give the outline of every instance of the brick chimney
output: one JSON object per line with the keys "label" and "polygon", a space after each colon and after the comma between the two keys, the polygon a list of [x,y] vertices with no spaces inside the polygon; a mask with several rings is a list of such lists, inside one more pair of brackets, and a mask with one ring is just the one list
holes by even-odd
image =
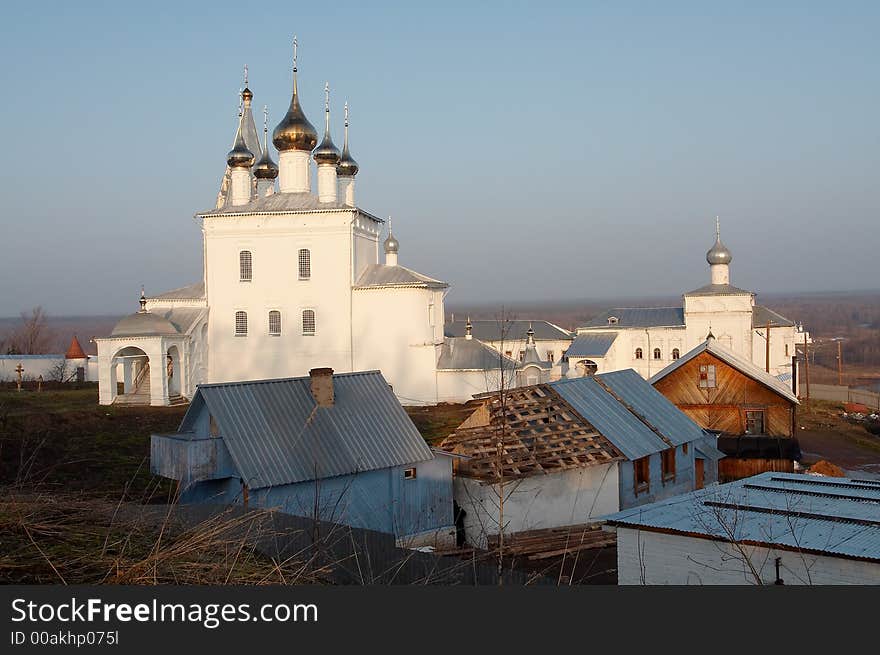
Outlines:
{"label": "brick chimney", "polygon": [[333,369],[328,367],[310,369],[309,373],[311,381],[311,392],[315,401],[319,407],[332,407],[334,402]]}

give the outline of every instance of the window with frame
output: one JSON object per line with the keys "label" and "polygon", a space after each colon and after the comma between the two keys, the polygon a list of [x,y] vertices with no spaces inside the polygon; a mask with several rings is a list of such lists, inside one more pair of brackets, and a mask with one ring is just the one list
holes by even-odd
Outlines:
{"label": "window with frame", "polygon": [[673,360],[676,360],[680,358],[680,351],[678,348],[674,348],[671,355]]}
{"label": "window with frame", "polygon": [[752,435],[760,435],[764,434],[764,410],[748,410],[745,412],[746,418],[746,433]]}
{"label": "window with frame", "polygon": [[637,348],[635,349],[634,358],[638,360],[643,359],[643,352],[642,348]]}
{"label": "window with frame", "polygon": [[660,348],[655,348],[653,351],[653,357],[656,361],[657,360],[661,359],[661,352]]}
{"label": "window with frame", "polygon": [[525,351],[521,350],[518,354],[518,358],[520,362],[523,362],[524,360],[525,355]]}
{"label": "window with frame", "polygon": [[315,310],[307,309],[302,311],[302,334],[308,336],[313,336],[316,332],[316,323]]}
{"label": "window with frame", "polygon": [[247,336],[248,331],[248,327],[247,314],[245,311],[237,311],[235,314],[235,336]]}
{"label": "window with frame", "polygon": [[688,452],[689,447],[688,443],[683,443],[682,446],[683,454],[687,454]]}
{"label": "window with frame", "polygon": [[785,353],[785,357],[789,357],[789,344],[786,343],[784,346]]}
{"label": "window with frame", "polygon": [[300,249],[298,252],[298,262],[299,280],[308,280],[311,276],[311,264],[310,249]]}
{"label": "window with frame", "polygon": [[700,371],[699,388],[716,388],[716,369],[715,365],[704,365],[700,365]]}
{"label": "window with frame", "polygon": [[676,449],[672,447],[661,452],[661,473],[663,482],[674,481],[676,474]]}
{"label": "window with frame", "polygon": [[404,469],[403,476],[405,480],[412,480],[416,479],[417,475],[417,471],[415,467]]}
{"label": "window with frame", "polygon": [[650,481],[650,466],[649,455],[638,459],[633,460],[634,487],[635,495],[649,491]]}
{"label": "window with frame", "polygon": [[555,360],[553,351],[548,350],[547,353],[547,361],[551,362],[552,364]]}
{"label": "window with frame", "polygon": [[281,336],[281,312],[277,310],[271,310],[268,315],[268,324],[269,334],[272,336]]}
{"label": "window with frame", "polygon": [[252,281],[252,252],[245,250],[239,252],[240,274],[240,282],[248,282]]}

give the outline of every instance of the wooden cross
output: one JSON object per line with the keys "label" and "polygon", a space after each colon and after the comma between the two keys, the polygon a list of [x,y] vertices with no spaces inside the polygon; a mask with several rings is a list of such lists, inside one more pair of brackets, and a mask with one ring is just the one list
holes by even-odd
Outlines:
{"label": "wooden cross", "polygon": [[17,374],[17,391],[20,392],[22,383],[22,376],[24,369],[21,363],[18,364],[15,370]]}

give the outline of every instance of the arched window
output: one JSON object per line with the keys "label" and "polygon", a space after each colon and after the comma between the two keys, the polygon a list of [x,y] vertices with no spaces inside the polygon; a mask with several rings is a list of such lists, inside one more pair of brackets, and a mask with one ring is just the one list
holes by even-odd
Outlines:
{"label": "arched window", "polygon": [[250,282],[252,279],[252,252],[245,250],[239,252],[240,274],[240,282]]}
{"label": "arched window", "polygon": [[641,348],[636,348],[635,353],[635,359],[642,359],[643,357],[643,352]]}
{"label": "arched window", "polygon": [[677,360],[680,356],[680,352],[678,348],[674,348],[672,351],[672,358],[673,360]]}
{"label": "arched window", "polygon": [[311,268],[310,249],[300,249],[298,253],[298,260],[299,280],[305,280],[310,279],[311,273]]}
{"label": "arched window", "polygon": [[244,311],[237,311],[235,314],[235,336],[247,336],[248,330],[247,313]]}
{"label": "arched window", "polygon": [[316,327],[315,310],[307,309],[302,311],[302,331],[303,335],[314,335],[316,331]]}
{"label": "arched window", "polygon": [[653,350],[653,357],[656,361],[657,360],[661,359],[661,351],[658,347]]}
{"label": "arched window", "polygon": [[273,336],[281,336],[281,315],[280,311],[276,310],[271,310],[268,315],[269,329],[269,334]]}

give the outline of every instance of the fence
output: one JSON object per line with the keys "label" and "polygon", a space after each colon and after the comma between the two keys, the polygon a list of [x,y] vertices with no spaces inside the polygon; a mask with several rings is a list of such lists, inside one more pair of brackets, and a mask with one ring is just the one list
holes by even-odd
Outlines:
{"label": "fence", "polygon": [[[860,403],[874,409],[880,409],[880,393],[877,393],[862,389],[855,389],[845,386],[818,384],[810,384],[810,397],[814,399],[845,403],[843,402]],[[801,392],[805,393],[806,389],[805,385],[801,385]]]}

